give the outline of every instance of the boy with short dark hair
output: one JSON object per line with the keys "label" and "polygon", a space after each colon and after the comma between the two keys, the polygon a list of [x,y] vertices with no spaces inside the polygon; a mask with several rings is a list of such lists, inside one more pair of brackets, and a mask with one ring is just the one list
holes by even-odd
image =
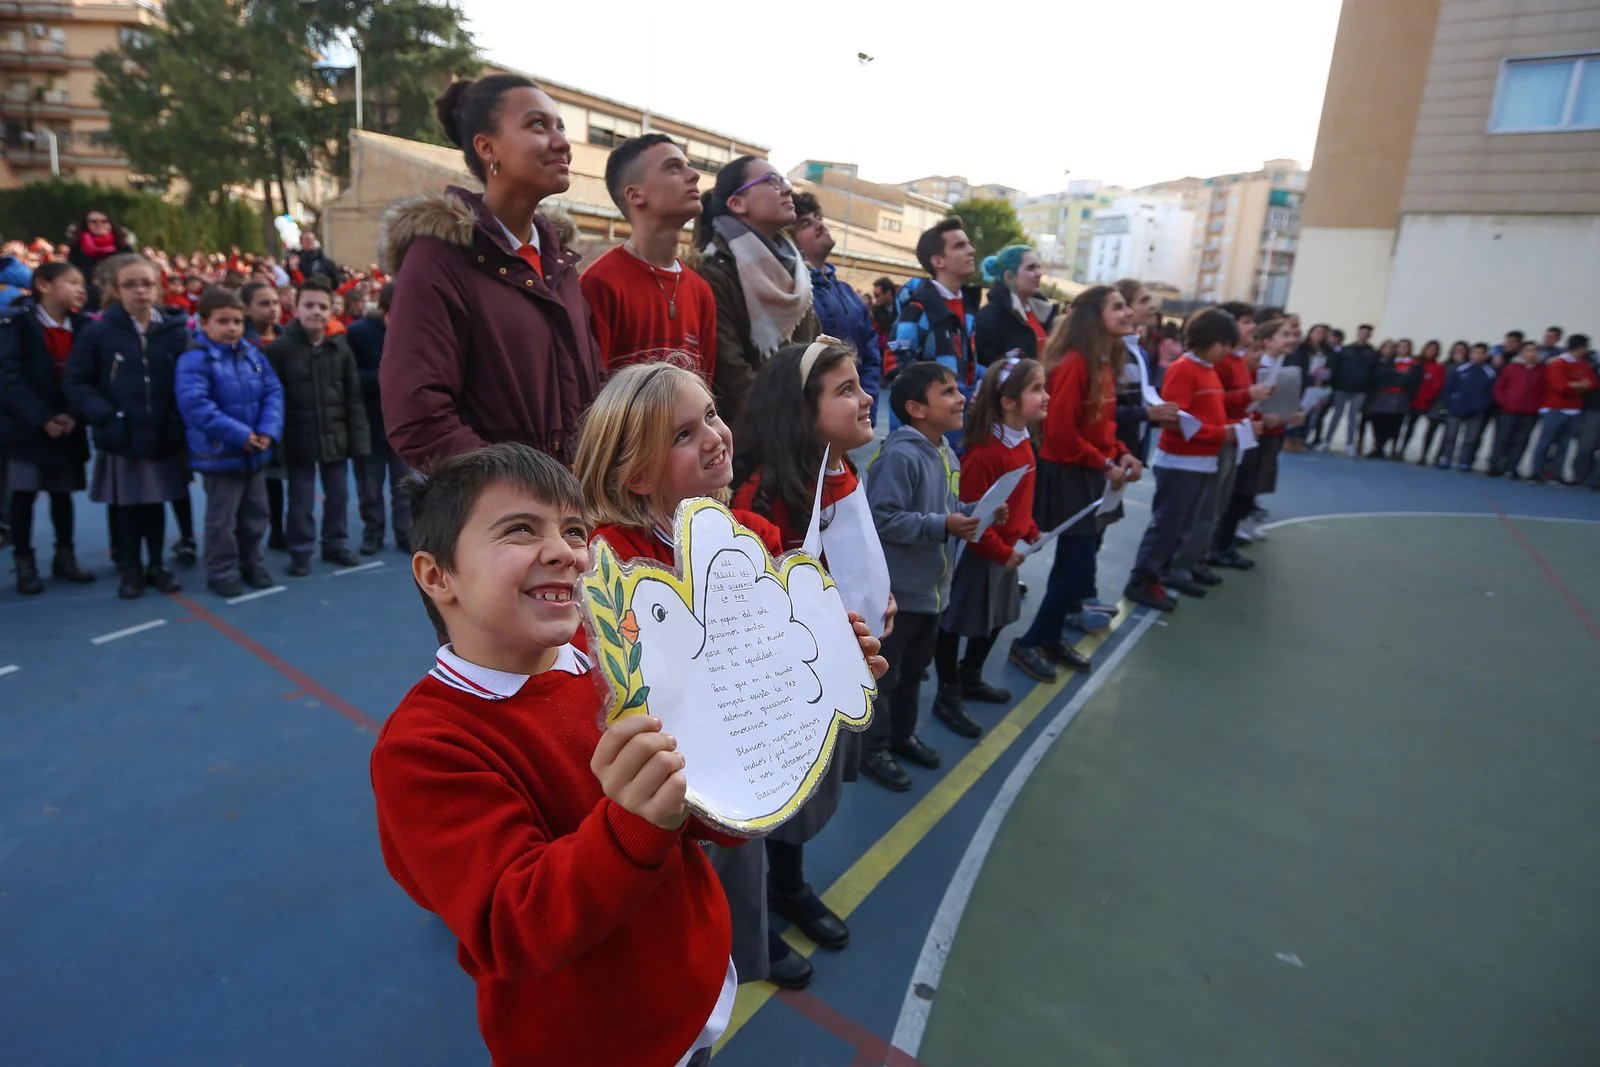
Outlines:
{"label": "boy with short dark hair", "polygon": [[1219,451],[1236,442],[1236,431],[1229,421],[1224,404],[1224,387],[1213,366],[1241,342],[1238,320],[1220,308],[1207,308],[1195,313],[1185,326],[1186,353],[1168,368],[1162,387],[1162,398],[1200,421],[1200,426],[1187,436],[1178,425],[1163,429],[1150,464],[1157,478],[1150,522],[1141,542],[1124,596],[1133,602],[1165,612],[1173,611],[1177,602],[1162,585],[1181,546],[1194,528],[1203,503],[1215,499]]}
{"label": "boy with short dark hair", "polygon": [[[1447,469],[1455,463],[1461,472],[1470,472],[1475,462],[1489,413],[1494,404],[1493,393],[1496,372],[1489,364],[1489,349],[1485,343],[1471,345],[1469,361],[1451,369],[1447,378],[1443,394],[1446,416],[1445,436],[1435,465],[1440,469]],[[1464,429],[1465,434],[1457,457],[1457,439]]]}
{"label": "boy with short dark hair", "polygon": [[890,346],[900,367],[912,361],[931,360],[943,364],[955,375],[964,395],[971,396],[979,375],[974,333],[982,295],[977,286],[965,284],[976,270],[976,252],[959,216],[949,215],[920,235],[916,248],[917,259],[929,277],[902,285],[897,299],[898,316]]}
{"label": "boy with short dark hair", "polygon": [[370,761],[380,842],[388,871],[417,904],[437,914],[458,940],[458,961],[476,982],[479,1028],[495,1064],[584,1064],[593,1067],[702,1063],[729,1023],[736,991],[727,902],[696,836],[710,836],[687,812],[684,759],[654,716],[627,717],[601,731],[602,699],[588,659],[571,644],[580,624],[577,581],[589,564],[581,487],[565,467],[528,446],[502,443],[447,458],[425,479],[413,477],[413,575],[434,626],[448,636],[431,669],[386,721]]}
{"label": "boy with short dark hair", "polygon": [[903,367],[891,386],[891,407],[902,425],[890,435],[868,468],[866,492],[888,567],[898,612],[882,651],[890,670],[880,684],[874,718],[863,744],[862,772],[893,791],[909,791],[912,779],[900,766],[896,756],[930,769],[939,767],[939,754],[916,737],[920,682],[935,653],[940,614],[948,602],[958,540],[971,540],[980,524],[958,498],[960,463],[945,436],[962,429],[966,400],[953,373],[940,363],[924,361]]}
{"label": "boy with short dark hair", "polygon": [[684,226],[702,213],[698,174],[680,149],[666,134],[652,133],[622,141],[608,156],[605,174],[607,191],[632,228],[628,240],[598,258],[580,277],[580,286],[593,314],[596,338],[607,367],[611,372],[633,363],[671,360],[712,380],[716,355],[716,303],[710,284],[695,271],[685,269],[677,254]]}
{"label": "boy with short dark hair", "polygon": [[324,500],[321,533],[322,560],[343,567],[359,565],[360,560],[347,546],[350,459],[366,456],[370,450],[369,430],[359,373],[346,340],[328,333],[332,304],[332,287],[318,276],[302,283],[295,300],[295,318],[266,352],[284,390],[285,423],[281,449],[287,466],[288,489],[286,539],[291,558],[288,573],[298,578],[310,574],[310,557],[317,543],[314,509],[319,477]]}

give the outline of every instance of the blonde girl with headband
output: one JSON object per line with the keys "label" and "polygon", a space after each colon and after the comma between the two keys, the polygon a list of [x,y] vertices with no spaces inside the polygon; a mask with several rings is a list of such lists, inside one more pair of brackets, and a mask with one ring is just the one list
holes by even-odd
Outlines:
{"label": "blonde girl with headband", "polygon": [[[623,558],[647,558],[671,567],[676,559],[670,524],[680,502],[705,496],[728,504],[734,472],[733,437],[701,377],[672,362],[629,366],[612,376],[584,418],[574,468],[583,489],[587,516],[593,528],[591,541],[603,539]],[[732,960],[740,982],[768,980],[784,988],[802,988],[811,981],[812,965],[769,932],[764,848],[717,838],[707,849],[727,897],[732,927]],[[734,518],[760,537],[773,556],[785,551],[780,529],[757,513],[734,508]],[[863,624],[856,625],[870,666],[880,676],[887,667]]]}
{"label": "blonde girl with headband", "polygon": [[[859,382],[856,351],[847,343],[825,335],[814,342],[781,348],[756,376],[749,392],[739,433],[743,447],[735,464],[735,506],[771,519],[787,551],[803,545],[816,501],[817,477],[826,456],[828,464],[822,487],[820,522],[825,528],[841,507],[866,507],[865,494],[849,452],[873,442],[872,399]],[[824,829],[838,806],[844,782],[858,780],[861,735],[845,732],[822,784],[799,814],[767,838],[767,898],[771,911],[797,925],[809,938],[826,949],[843,949],[849,940],[848,926],[817,897],[803,876],[804,845]],[[775,963],[785,956],[788,947],[774,934],[769,934]]]}
{"label": "blonde girl with headband", "polygon": [[[932,714],[961,737],[977,738],[983,729],[966,711],[965,701],[1009,705],[1013,694],[984,680],[983,667],[1002,629],[1021,618],[1021,589],[1018,572],[1024,558],[1017,550],[1021,544],[1036,542],[1042,534],[1034,519],[1035,455],[1028,428],[1046,417],[1049,401],[1043,365],[1030,358],[1009,358],[990,367],[967,414],[959,498],[965,502],[978,502],[1001,477],[1016,469],[1027,469],[1006,500],[1006,515],[965,548],[955,570],[949,604],[942,615],[934,651],[938,690]],[[966,657],[959,657],[961,638],[967,637]]]}

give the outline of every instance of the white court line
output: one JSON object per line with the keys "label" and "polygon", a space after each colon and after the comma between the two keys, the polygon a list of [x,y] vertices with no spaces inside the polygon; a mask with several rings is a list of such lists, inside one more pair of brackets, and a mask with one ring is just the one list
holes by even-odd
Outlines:
{"label": "white court line", "polygon": [[10,665],[0,666],[0,677],[2,677],[19,671],[20,667],[14,664]]}
{"label": "white court line", "polygon": [[946,891],[928,933],[909,985],[891,1042],[892,1046],[916,1058],[946,961],[972,891],[1001,824],[1035,768],[1076,715],[1159,617],[1149,611],[1103,664],[1096,663],[1094,674],[1036,738],[1005,780],[973,836]]}
{"label": "white court line", "polygon": [[153,620],[120,630],[98,636],[91,639],[91,643],[98,646],[109,642],[166,625],[165,618]]}
{"label": "white court line", "polygon": [[380,560],[370,562],[350,567],[337,570],[333,572],[333,576],[339,576],[371,570],[385,566],[385,561]]}
{"label": "white court line", "polygon": [[[1402,510],[1340,513],[1300,516],[1278,520],[1264,525],[1265,530],[1327,520],[1384,518],[1468,518],[1495,519],[1499,517],[1495,512],[1415,511]],[[1561,522],[1579,524],[1600,525],[1600,520],[1554,516],[1516,515],[1506,514],[1506,518],[1515,521]]]}
{"label": "white court line", "polygon": [[283,585],[275,585],[275,586],[250,592],[224,600],[227,605],[234,605],[250,601],[286,591],[287,587]]}

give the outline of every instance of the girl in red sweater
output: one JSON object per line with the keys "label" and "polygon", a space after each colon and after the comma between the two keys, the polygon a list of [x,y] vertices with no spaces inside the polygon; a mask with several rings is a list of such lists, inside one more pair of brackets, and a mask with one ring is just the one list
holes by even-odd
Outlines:
{"label": "girl in red sweater", "polygon": [[[1021,617],[1021,593],[1018,570],[1024,558],[1016,549],[1021,542],[1036,543],[1041,533],[1033,517],[1036,458],[1027,428],[1045,417],[1049,400],[1042,364],[1029,358],[1009,358],[990,367],[968,411],[959,491],[962,502],[978,502],[1003,474],[1021,468],[1028,469],[1005,502],[1006,514],[963,550],[953,577],[949,604],[942,615],[934,653],[939,686],[932,713],[957,732],[975,738],[982,730],[965,712],[965,700],[1009,705],[1012,693],[984,681],[982,668],[1002,629]],[[966,656],[957,661],[962,636],[968,638]]]}
{"label": "girl in red sweater", "polygon": [[[735,506],[767,518],[776,526],[784,551],[799,549],[804,542],[816,498],[816,478],[826,455],[830,465],[823,483],[820,523],[825,530],[845,508],[867,508],[865,493],[848,453],[873,441],[872,398],[861,386],[854,349],[832,338],[822,338],[813,343],[788,346],[778,351],[761,369],[747,394],[738,435],[742,445],[735,463]],[[798,815],[765,838],[768,871],[766,897],[770,912],[794,923],[814,942],[831,950],[843,949],[850,939],[847,925],[820,900],[803,876],[804,846],[827,826],[840,802],[843,784],[859,778],[861,734],[841,732],[834,757],[815,793]],[[775,961],[784,956],[785,943],[769,931]],[[864,525],[872,530],[870,513]]]}
{"label": "girl in red sweater", "polygon": [[[1077,296],[1066,318],[1058,320],[1045,347],[1044,370],[1048,377],[1049,410],[1045,419],[1033,513],[1040,530],[1052,530],[1108,491],[1119,489],[1142,474],[1143,466],[1116,436],[1115,390],[1127,349],[1122,338],[1133,331],[1133,311],[1116,287],[1095,286]],[[1028,632],[1012,643],[1009,660],[1039,682],[1055,679],[1054,663],[1085,673],[1091,661],[1065,642],[1061,634],[1070,614],[1078,614],[1085,630],[1105,630],[1110,618],[1083,609],[1096,587],[1096,558],[1104,526],[1121,517],[1120,508],[1105,515],[1091,514],[1058,537],[1047,590]]]}
{"label": "girl in red sweater", "polygon": [[[672,567],[676,563],[670,524],[680,502],[706,496],[728,504],[733,473],[733,439],[701,377],[671,362],[630,365],[612,376],[585,416],[574,465],[595,539],[603,538],[624,558],[644,557]],[[765,850],[753,844],[733,847],[713,846],[707,850],[726,894],[731,915],[733,960],[741,982],[767,980],[786,988],[802,988],[811,981],[812,965],[767,928]],[[756,513],[734,509],[734,518],[760,537],[773,557],[784,552],[783,535],[776,525]],[[863,647],[875,672],[885,668],[875,639],[863,637]]]}
{"label": "girl in red sweater", "polygon": [[1447,415],[1442,400],[1442,394],[1450,368],[1441,358],[1442,349],[1440,341],[1430,339],[1425,345],[1419,358],[1423,376],[1411,406],[1399,449],[1403,453],[1409,446],[1417,428],[1426,418],[1428,425],[1421,452],[1417,461],[1418,465],[1427,465],[1434,441],[1443,427]]}

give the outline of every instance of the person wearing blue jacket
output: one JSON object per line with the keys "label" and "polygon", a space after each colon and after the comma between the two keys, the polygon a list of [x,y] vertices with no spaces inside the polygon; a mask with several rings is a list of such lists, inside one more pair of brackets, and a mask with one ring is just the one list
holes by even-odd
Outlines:
{"label": "person wearing blue jacket", "polygon": [[827,262],[835,243],[815,196],[798,192],[792,197],[796,214],[794,240],[809,268],[812,287],[813,308],[817,315],[823,334],[849,342],[857,352],[860,386],[873,400],[873,417],[875,421],[881,380],[882,362],[879,339],[869,309],[853,287],[838,279],[835,267]]}
{"label": "person wearing blue jacket", "polygon": [[395,283],[389,282],[380,289],[375,313],[371,310],[348,327],[346,338],[356,363],[367,411],[371,451],[355,460],[360,515],[363,523],[363,533],[359,551],[361,555],[374,555],[382,550],[385,539],[384,486],[388,484],[391,516],[396,550],[408,556],[411,552],[409,534],[411,519],[409,496],[401,487],[411,469],[389,444],[384,427],[379,377]]}
{"label": "person wearing blue jacket", "polygon": [[[88,422],[96,452],[89,499],[107,505],[122,576],[119,596],[127,600],[142,596],[148,584],[167,594],[181,591],[181,583],[162,561],[166,502],[187,498],[189,476],[182,423],[173,393],[176,362],[189,343],[183,318],[156,311],[158,276],[154,265],[142,255],[127,253],[118,258],[105,298],[118,301],[76,337],[63,372],[62,385],[72,408]],[[141,545],[148,554],[141,560]]]}
{"label": "person wearing blue jacket", "polygon": [[274,581],[262,563],[262,541],[268,526],[265,468],[284,427],[283,388],[262,351],[244,340],[245,304],[231,291],[214,287],[203,294],[197,311],[203,336],[179,358],[176,376],[176,399],[185,427],[191,467],[202,474],[207,498],[203,532],[203,557],[208,589],[225,598],[240,596],[246,586],[256,589],[272,588]]}
{"label": "person wearing blue jacket", "polygon": [[[1469,361],[1455,366],[1450,372],[1443,391],[1443,400],[1447,414],[1443,443],[1435,465],[1440,469],[1448,469],[1454,462],[1463,473],[1471,471],[1489,414],[1494,405],[1493,389],[1497,371],[1489,364],[1490,354],[1487,344],[1480,343],[1472,346]],[[1456,440],[1464,427],[1466,431],[1458,457]]]}
{"label": "person wearing blue jacket", "polygon": [[7,310],[15,304],[22,302],[31,286],[33,271],[18,255],[0,254],[0,311]]}
{"label": "person wearing blue jacket", "polygon": [[[898,316],[890,345],[899,368],[916,361],[933,360],[953,372],[961,393],[970,400],[984,371],[978,360],[975,335],[982,294],[978,286],[965,284],[976,270],[976,253],[959,216],[949,215],[919,236],[915,254],[929,277],[911,280],[901,287],[896,299]],[[949,437],[951,448],[959,448],[960,430]],[[891,430],[899,426],[897,418],[891,417]]]}

